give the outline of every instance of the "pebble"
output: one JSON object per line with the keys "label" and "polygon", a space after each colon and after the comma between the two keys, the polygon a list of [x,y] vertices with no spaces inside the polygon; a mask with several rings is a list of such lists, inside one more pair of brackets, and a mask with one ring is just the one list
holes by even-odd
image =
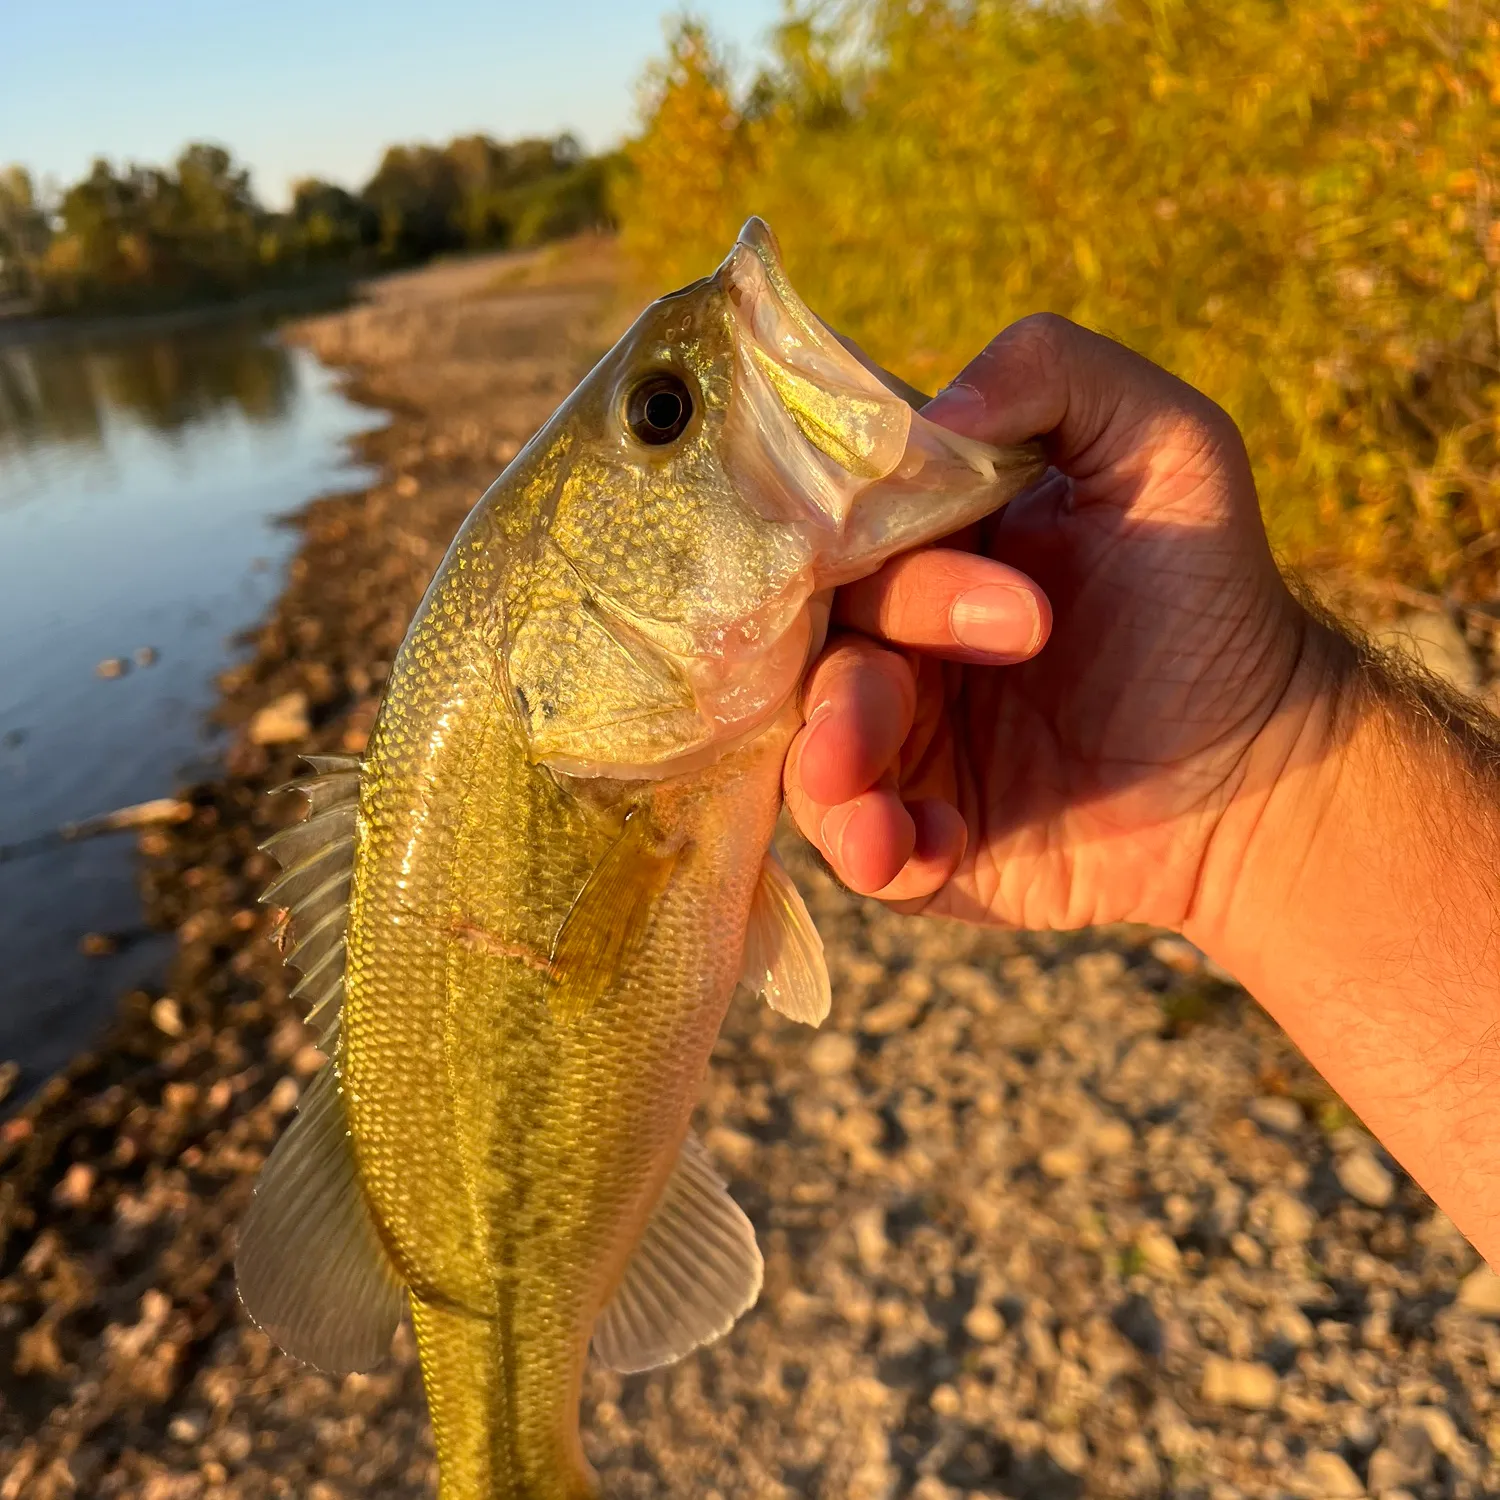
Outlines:
{"label": "pebble", "polygon": [[834,1032],[818,1036],[808,1047],[806,1057],[808,1068],[819,1077],[833,1078],[846,1074],[853,1068],[858,1052],[858,1045],[854,1038],[846,1034]]}
{"label": "pebble", "polygon": [[972,1308],[965,1318],[964,1327],[970,1337],[981,1343],[996,1343],[1003,1335],[1005,1328],[1004,1320],[996,1309],[988,1303],[979,1303]]}
{"label": "pebble", "polygon": [[132,654],[132,660],[136,666],[144,669],[153,666],[159,659],[159,654],[155,647],[143,646],[136,649]]}
{"label": "pebble", "polygon": [[1088,1163],[1085,1154],[1074,1145],[1050,1147],[1041,1152],[1037,1162],[1045,1175],[1056,1180],[1065,1180],[1077,1177],[1086,1170]]}
{"label": "pebble", "polygon": [[1306,1243],[1316,1227],[1317,1219],[1312,1209],[1300,1199],[1281,1189],[1268,1189],[1257,1195],[1249,1207],[1248,1214],[1252,1228],[1258,1229],[1269,1243],[1276,1246],[1296,1246]]}
{"label": "pebble", "polygon": [[1226,1359],[1218,1356],[1210,1356],[1205,1362],[1200,1390],[1204,1400],[1216,1405],[1237,1407],[1249,1410],[1269,1410],[1277,1404],[1280,1388],[1280,1378],[1272,1367],[1264,1363]]}
{"label": "pebble", "polygon": [[267,1101],[268,1106],[272,1113],[282,1117],[296,1107],[302,1089],[296,1079],[288,1077],[282,1077],[271,1091]]}
{"label": "pebble", "polygon": [[118,951],[118,940],[108,933],[88,932],[79,941],[79,953],[89,957],[109,957]]}
{"label": "pebble", "polygon": [[1136,1247],[1147,1265],[1163,1274],[1174,1275],[1181,1269],[1182,1257],[1179,1247],[1169,1234],[1155,1224],[1146,1224],[1138,1231],[1135,1241]]}
{"label": "pebble", "polygon": [[180,1036],[184,1029],[180,1008],[176,1000],[169,996],[162,996],[151,1005],[150,1014],[153,1025],[165,1035],[173,1037]]}
{"label": "pebble", "polygon": [[261,746],[270,746],[301,741],[307,737],[311,730],[308,701],[305,694],[299,691],[286,694],[262,708],[251,718],[246,732],[250,743]]}
{"label": "pebble", "polygon": [[1278,1134],[1293,1135],[1304,1125],[1305,1117],[1301,1107],[1295,1100],[1285,1096],[1267,1095],[1252,1100],[1248,1108],[1248,1113],[1253,1120],[1264,1128]]}
{"label": "pebble", "polygon": [[1332,1451],[1317,1451],[1308,1455],[1303,1467],[1308,1493],[1331,1500],[1349,1500],[1366,1495],[1365,1486],[1343,1458]]}
{"label": "pebble", "polygon": [[1360,1148],[1342,1157],[1335,1166],[1335,1173],[1340,1184],[1349,1195],[1365,1205],[1376,1208],[1386,1208],[1394,1195],[1396,1183],[1392,1173],[1383,1166],[1368,1149]]}
{"label": "pebble", "polygon": [[1371,1455],[1368,1471],[1368,1486],[1377,1496],[1396,1487],[1406,1487],[1422,1493],[1432,1476],[1436,1453],[1431,1439],[1422,1421],[1407,1417]]}
{"label": "pebble", "polygon": [[1456,1300],[1458,1307],[1481,1316],[1500,1320],[1500,1277],[1486,1265],[1482,1265],[1466,1276],[1460,1284]]}
{"label": "pebble", "polygon": [[75,1162],[68,1169],[53,1191],[53,1200],[60,1206],[67,1208],[78,1208],[86,1205],[96,1179],[95,1169],[83,1162]]}
{"label": "pebble", "polygon": [[874,1007],[863,1014],[858,1022],[860,1030],[869,1035],[884,1036],[908,1029],[919,1013],[921,1004],[905,996],[897,996]]}
{"label": "pebble", "polygon": [[1096,1154],[1102,1157],[1111,1157],[1121,1155],[1130,1150],[1135,1141],[1134,1133],[1128,1123],[1122,1120],[1106,1120],[1093,1132],[1090,1143]]}
{"label": "pebble", "polygon": [[123,657],[112,657],[101,660],[95,667],[95,675],[104,680],[113,680],[123,677],[129,669],[129,662]]}

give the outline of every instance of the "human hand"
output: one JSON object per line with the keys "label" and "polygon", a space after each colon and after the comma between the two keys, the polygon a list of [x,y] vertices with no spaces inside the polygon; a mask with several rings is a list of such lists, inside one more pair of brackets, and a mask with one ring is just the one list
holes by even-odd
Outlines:
{"label": "human hand", "polygon": [[902,556],[836,596],[833,635],[806,683],[806,724],[787,757],[786,798],[799,827],[850,887],[916,909],[1005,925],[1050,928],[1129,920],[1180,929],[1188,924],[1211,842],[1245,775],[1252,748],[1287,700],[1311,624],[1282,581],[1269,550],[1242,441],[1227,415],[1201,394],[1125,348],[1054,316],[1024,319],[996,338],[923,413],[957,431],[1000,445],[1042,435],[1055,469],[1040,486],[952,545]]}

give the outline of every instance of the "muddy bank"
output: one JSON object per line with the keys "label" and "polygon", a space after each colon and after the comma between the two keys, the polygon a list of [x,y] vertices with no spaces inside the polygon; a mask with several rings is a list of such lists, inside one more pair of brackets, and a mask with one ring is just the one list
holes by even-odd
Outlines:
{"label": "muddy bank", "polygon": [[[1086,1496],[1481,1495],[1500,1491],[1500,1419],[1489,1390],[1500,1367],[1500,1283],[1340,1108],[1256,1007],[1183,944],[1134,929],[1061,938],[985,934],[896,918],[845,894],[788,846],[829,948],[835,1011],[816,1034],[741,999],[717,1048],[699,1127],[759,1232],[767,1261],[766,1294],[729,1339],[670,1370],[638,1378],[590,1372],[584,1442],[610,1496],[1071,1499]],[[370,490],[310,506],[289,585],[247,663],[224,679],[221,714],[237,735],[225,776],[191,791],[192,819],[140,838],[149,913],[178,943],[167,991],[129,995],[114,1033],[0,1128],[0,1499],[430,1496],[433,1468],[410,1334],[376,1374],[332,1380],[286,1360],[238,1312],[230,1267],[234,1229],[265,1155],[320,1059],[296,1015],[258,892],[272,871],[255,845],[299,807],[264,791],[295,774],[298,751],[361,749],[396,645],[445,544],[476,496],[621,326],[607,247],[434,269],[382,283],[371,303],[302,325],[295,336],[350,372],[362,397],[392,412],[391,425],[362,441],[382,477]]]}

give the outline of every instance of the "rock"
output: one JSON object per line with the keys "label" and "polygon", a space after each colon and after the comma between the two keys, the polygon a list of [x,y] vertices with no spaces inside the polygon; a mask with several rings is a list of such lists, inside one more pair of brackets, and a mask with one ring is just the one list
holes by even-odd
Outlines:
{"label": "rock", "polygon": [[87,932],[79,941],[79,953],[89,957],[101,957],[110,956],[118,951],[118,941],[112,935],[98,932]]}
{"label": "rock", "polygon": [[1259,1097],[1251,1101],[1248,1110],[1250,1117],[1264,1128],[1278,1134],[1293,1135],[1304,1125],[1305,1119],[1301,1106],[1290,1097],[1273,1095]]}
{"label": "rock", "polygon": [[1457,1306],[1477,1315],[1500,1320],[1500,1277],[1486,1265],[1482,1265],[1467,1275],[1460,1284],[1456,1300]]}
{"label": "rock", "polygon": [[136,649],[132,654],[132,660],[136,666],[144,669],[153,666],[159,659],[159,654],[155,647],[143,646]]}
{"label": "rock", "polygon": [[1122,1120],[1106,1120],[1093,1131],[1089,1142],[1096,1154],[1102,1157],[1111,1157],[1121,1155],[1130,1150],[1135,1141],[1134,1133],[1128,1123]]}
{"label": "rock", "polygon": [[1433,1474],[1436,1451],[1423,1423],[1409,1415],[1388,1435],[1385,1442],[1371,1454],[1368,1471],[1368,1487],[1377,1496],[1395,1488],[1404,1487],[1423,1494]]}
{"label": "rock", "polygon": [[884,1036],[908,1029],[920,1011],[920,1004],[910,997],[897,996],[870,1009],[859,1018],[859,1029],[869,1035]]}
{"label": "rock", "polygon": [[812,1072],[821,1077],[836,1077],[847,1073],[853,1068],[858,1052],[858,1045],[854,1038],[842,1033],[821,1034],[809,1045],[806,1055],[807,1065]]}
{"label": "rock", "polygon": [[1004,1320],[996,1309],[988,1303],[979,1303],[972,1308],[965,1318],[964,1327],[969,1336],[980,1343],[994,1343],[999,1341],[1005,1330]]}
{"label": "rock", "polygon": [[1256,1195],[1249,1206],[1248,1217],[1250,1226],[1271,1246],[1296,1246],[1306,1243],[1318,1223],[1314,1212],[1305,1202],[1283,1189],[1267,1189]]}
{"label": "rock", "polygon": [[295,1108],[301,1093],[301,1087],[295,1078],[284,1077],[277,1082],[267,1099],[267,1106],[274,1115],[283,1116]]}
{"label": "rock", "polygon": [[1419,665],[1464,693],[1475,694],[1480,687],[1480,676],[1477,664],[1462,631],[1446,613],[1424,611],[1411,613],[1395,623],[1378,628],[1372,632],[1372,639],[1379,645]]}
{"label": "rock", "polygon": [[868,1274],[872,1275],[878,1271],[885,1259],[889,1246],[889,1241],[886,1233],[884,1210],[877,1205],[859,1211],[852,1216],[850,1225],[861,1267]]}
{"label": "rock", "polygon": [[126,659],[119,657],[112,657],[101,660],[95,667],[95,675],[102,679],[111,680],[123,677],[129,669],[129,664]]}
{"label": "rock", "polygon": [[1204,1400],[1216,1405],[1237,1407],[1249,1410],[1269,1410],[1277,1404],[1281,1381],[1272,1366],[1258,1362],[1232,1360],[1210,1355],[1205,1363],[1200,1390]]}
{"label": "rock", "polygon": [[1306,1489],[1309,1494],[1333,1500],[1348,1500],[1366,1495],[1365,1487],[1344,1459],[1333,1451],[1317,1451],[1308,1455],[1303,1467]]}
{"label": "rock", "polygon": [[1181,1252],[1175,1241],[1159,1226],[1147,1223],[1138,1231],[1135,1241],[1136,1247],[1146,1264],[1155,1270],[1168,1275],[1175,1275],[1181,1268],[1182,1259]]}
{"label": "rock", "polygon": [[180,1036],[184,1029],[183,1022],[179,1006],[175,999],[170,996],[163,996],[155,1001],[151,1007],[150,1014],[153,1025],[165,1035],[173,1037]]}
{"label": "rock", "polygon": [[1299,1308],[1288,1305],[1278,1308],[1267,1316],[1264,1322],[1264,1330],[1270,1338],[1282,1340],[1286,1344],[1298,1349],[1308,1348],[1314,1343],[1315,1333],[1311,1322]]}
{"label": "rock", "polygon": [[1389,1204],[1394,1194],[1396,1185],[1394,1177],[1375,1157],[1368,1149],[1360,1148],[1341,1158],[1335,1166],[1335,1173],[1340,1184],[1349,1195],[1365,1205],[1376,1208],[1384,1208]]}
{"label": "rock", "polygon": [[1150,946],[1150,952],[1164,967],[1183,975],[1197,974],[1203,968],[1204,956],[1197,947],[1183,938],[1173,935],[1165,935],[1154,939]]}
{"label": "rock", "polygon": [[1040,1153],[1038,1163],[1043,1173],[1054,1180],[1065,1180],[1079,1176],[1086,1170],[1088,1163],[1085,1154],[1075,1145],[1049,1147]]}
{"label": "rock", "polygon": [[84,1162],[74,1162],[53,1191],[53,1201],[63,1208],[79,1208],[86,1205],[96,1179],[95,1169]]}
{"label": "rock", "polygon": [[304,693],[295,691],[278,698],[258,711],[251,719],[246,732],[251,743],[260,746],[270,746],[295,742],[305,739],[311,730],[308,699]]}

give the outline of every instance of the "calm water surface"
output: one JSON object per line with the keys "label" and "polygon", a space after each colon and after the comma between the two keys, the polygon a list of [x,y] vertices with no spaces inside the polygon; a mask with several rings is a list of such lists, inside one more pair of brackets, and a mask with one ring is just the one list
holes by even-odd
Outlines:
{"label": "calm water surface", "polygon": [[[307,353],[281,345],[263,326],[223,325],[99,344],[53,343],[0,349],[0,851],[25,846],[59,826],[161,795],[211,767],[221,747],[206,723],[217,673],[241,653],[233,638],[261,618],[276,597],[296,533],[277,521],[322,492],[359,481],[345,444],[381,419],[342,397],[331,375]],[[0,1060],[17,1059],[32,1082],[94,1039],[126,989],[163,972],[168,946],[144,930],[134,882],[133,837],[125,833],[0,859]],[[78,944],[91,931],[112,934],[120,946],[110,958],[86,958]],[[95,669],[107,657],[131,663],[123,676],[107,681]]]}

